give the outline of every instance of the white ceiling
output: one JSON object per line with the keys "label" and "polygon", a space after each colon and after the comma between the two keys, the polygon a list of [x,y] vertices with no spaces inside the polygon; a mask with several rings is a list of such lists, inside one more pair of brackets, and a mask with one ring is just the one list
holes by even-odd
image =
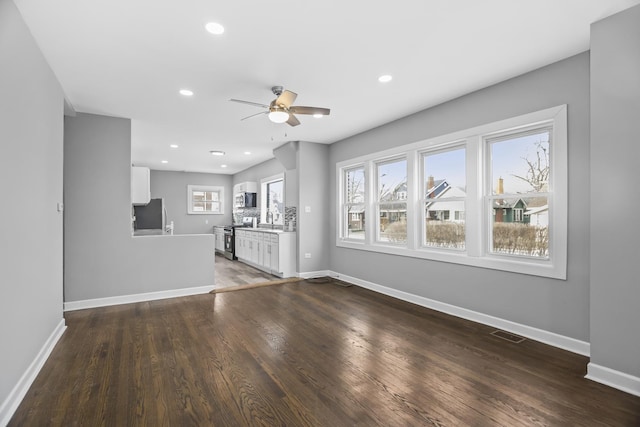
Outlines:
{"label": "white ceiling", "polygon": [[[374,0],[327,0],[316,2],[285,0],[180,0],[14,0],[76,111],[132,118],[132,163],[162,170],[179,170],[233,174],[272,157],[273,148],[294,139],[328,144],[589,49],[589,24],[640,2],[640,0],[400,0],[393,2]],[[331,108],[331,115],[317,120],[310,116],[298,116],[302,124],[294,128],[271,122],[263,115],[240,122],[241,118],[261,111],[257,107],[229,102],[230,97],[268,104],[274,97],[269,89],[276,84],[299,94],[295,104]],[[212,20],[225,26],[225,33],[217,37],[205,31],[204,25]],[[376,79],[383,74],[391,74],[394,80],[383,85]],[[196,93],[189,99],[178,94],[183,87]],[[225,157],[210,156],[209,150],[224,150]],[[179,149],[170,149],[169,144],[179,144]]]}

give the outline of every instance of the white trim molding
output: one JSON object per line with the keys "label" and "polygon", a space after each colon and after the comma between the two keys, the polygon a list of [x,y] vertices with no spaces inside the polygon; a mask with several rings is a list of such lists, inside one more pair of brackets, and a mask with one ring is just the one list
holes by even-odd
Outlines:
{"label": "white trim molding", "polygon": [[334,277],[333,275],[334,273],[329,270],[322,270],[318,271],[306,272],[301,272],[297,273],[297,277],[304,279],[316,278],[329,276]]}
{"label": "white trim molding", "polygon": [[630,394],[640,397],[640,377],[638,377],[628,374],[609,368],[590,362],[587,366],[587,374],[585,378],[617,389]]}
{"label": "white trim molding", "polygon": [[343,274],[331,271],[330,276],[376,292],[447,314],[490,326],[559,348],[585,356],[590,356],[590,343],[529,326],[485,314],[398,290]]}
{"label": "white trim molding", "polygon": [[15,412],[54,348],[57,343],[66,329],[65,320],[61,319],[32,362],[16,384],[0,407],[0,426],[6,426]]}
{"label": "white trim molding", "polygon": [[109,297],[85,300],[66,302],[64,304],[64,312],[84,309],[101,307],[124,304],[158,300],[192,295],[205,294],[216,288],[213,286],[202,286],[200,287],[195,287],[138,294]]}

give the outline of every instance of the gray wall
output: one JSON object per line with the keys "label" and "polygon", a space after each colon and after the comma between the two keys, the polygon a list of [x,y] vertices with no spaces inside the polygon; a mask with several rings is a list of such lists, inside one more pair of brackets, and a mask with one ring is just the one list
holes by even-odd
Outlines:
{"label": "gray wall", "polygon": [[[334,144],[330,147],[330,237],[330,264],[331,270],[406,292],[584,341],[589,341],[589,125],[589,53],[584,53],[532,72],[426,110]],[[563,281],[467,266],[340,248],[335,246],[336,225],[335,220],[336,197],[335,166],[337,162],[365,154],[555,106],[568,103],[569,170],[568,260],[567,280]]]}
{"label": "gray wall", "polygon": [[5,349],[0,352],[0,424],[4,423],[16,398],[10,394],[63,318],[62,274],[63,216],[57,210],[57,202],[62,202],[63,134],[63,94],[60,86],[28,30],[13,2],[0,0],[0,182],[3,207],[0,211],[0,223],[2,227],[0,250],[0,334]]}
{"label": "gray wall", "polygon": [[287,207],[298,207],[299,197],[299,182],[297,166],[298,168],[298,159],[299,141],[290,141],[280,146],[273,150],[274,155],[278,161],[285,169],[285,199]]}
{"label": "gray wall", "polygon": [[[593,24],[592,26],[591,51],[591,246],[591,362],[635,376],[640,378],[640,248],[640,230],[635,219],[640,211],[640,199],[638,195],[638,166],[640,155],[640,5]],[[621,210],[611,209],[620,202]]]}
{"label": "gray wall", "polygon": [[[164,198],[167,211],[167,223],[174,220],[174,230],[176,234],[188,234],[211,233],[213,226],[232,224],[232,175],[162,171],[151,170],[151,198]],[[225,198],[223,215],[187,215],[187,185],[207,185],[224,187]]]}
{"label": "gray wall", "polygon": [[[298,220],[297,228],[298,234],[298,272],[305,273],[329,269],[329,253],[327,249],[331,240],[327,231],[329,227],[329,212],[334,212],[328,210],[329,202],[329,177],[330,173],[329,160],[329,146],[321,144],[299,141],[297,169],[300,186],[298,195],[299,203],[297,212]],[[304,258],[305,253],[311,253],[311,259]],[[306,212],[306,207],[310,207],[311,212]]]}
{"label": "gray wall", "polygon": [[65,302],[102,298],[213,285],[214,275],[214,234],[158,237],[131,237],[130,175],[131,131],[131,120],[88,114],[65,118],[64,147],[64,196],[66,208],[64,226],[65,245],[64,249],[65,261],[64,282]]}

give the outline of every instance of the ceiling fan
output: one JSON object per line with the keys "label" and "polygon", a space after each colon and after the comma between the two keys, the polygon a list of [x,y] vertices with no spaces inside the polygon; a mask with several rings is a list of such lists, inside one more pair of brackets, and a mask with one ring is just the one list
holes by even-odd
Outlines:
{"label": "ceiling fan", "polygon": [[245,117],[240,120],[245,120],[249,118],[264,114],[268,114],[269,119],[275,123],[286,123],[291,126],[297,126],[301,122],[296,118],[294,114],[299,114],[324,116],[330,114],[330,109],[325,108],[302,106],[294,106],[292,105],[296,98],[297,94],[288,90],[283,90],[283,86],[273,86],[271,89],[272,93],[277,96],[269,105],[236,99],[230,99],[230,101],[256,106],[267,110]]}

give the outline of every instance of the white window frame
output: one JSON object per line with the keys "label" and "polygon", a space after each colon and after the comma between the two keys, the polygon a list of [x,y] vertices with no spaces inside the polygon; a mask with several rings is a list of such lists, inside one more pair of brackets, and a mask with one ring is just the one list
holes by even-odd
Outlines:
{"label": "white window frame", "polygon": [[[420,238],[418,241],[421,247],[427,249],[435,248],[426,244],[426,214],[425,207],[428,200],[435,204],[443,202],[450,202],[463,201],[466,210],[467,197],[453,197],[441,199],[426,199],[427,181],[428,177],[424,176],[424,159],[428,156],[461,149],[465,149],[465,163],[468,163],[466,141],[463,140],[457,143],[454,142],[447,144],[446,148],[441,149],[439,148],[419,151],[419,191],[420,210],[422,218],[419,229],[420,231]],[[447,250],[461,251],[461,249],[455,248],[441,248]],[[468,169],[464,172],[469,172]]]}
{"label": "white window frame", "polygon": [[[224,199],[224,187],[220,186],[196,185],[187,185],[187,213],[191,215],[223,215],[225,206]],[[214,211],[193,211],[193,193],[194,191],[214,192],[218,192],[218,197],[219,209]]]}
{"label": "white window frame", "polygon": [[[340,247],[440,261],[565,280],[567,267],[568,164],[567,147],[567,105],[558,106],[425,140],[339,162],[336,166],[337,201],[336,206],[336,246]],[[549,206],[549,259],[538,259],[489,253],[489,226],[493,211],[486,196],[488,167],[486,160],[488,155],[485,140],[494,134],[517,133],[527,129],[550,126],[552,132],[549,156],[551,163],[548,198]],[[462,145],[466,146],[466,195],[465,206],[466,246],[465,250],[425,247],[421,245],[423,229],[423,197],[420,193],[423,189],[421,172],[423,154],[438,150],[449,149]],[[375,176],[377,163],[406,156],[407,162],[407,244],[400,246],[377,241],[376,236],[378,225],[372,219],[377,217],[377,181],[366,178]],[[366,186],[365,199],[365,217],[369,218],[364,241],[343,238],[345,227],[342,209],[344,202],[344,170],[360,166],[364,165]]]}
{"label": "white window frame", "polygon": [[267,214],[268,210],[267,201],[267,185],[279,181],[283,181],[283,202],[282,223],[273,223],[276,225],[284,225],[284,220],[285,214],[284,210],[286,205],[286,184],[284,172],[279,174],[275,175],[261,179],[260,193],[261,197],[260,204],[260,222],[266,225],[267,221]]}
{"label": "white window frame", "polygon": [[[342,181],[345,182],[345,178],[348,172],[359,169],[363,169],[364,180],[365,184],[364,199],[361,203],[351,203],[346,201],[347,191],[346,187],[344,185],[338,190],[342,192],[340,196],[341,203],[338,207],[338,215],[342,217],[342,226],[346,228],[341,230],[340,235],[345,236],[344,239],[355,243],[356,244],[363,244],[364,240],[360,238],[352,238],[346,237],[348,234],[348,218],[346,221],[345,219],[348,207],[362,204],[366,206],[368,202],[369,196],[367,191],[368,187],[369,174],[367,168],[364,167],[364,164],[353,164],[342,169]],[[365,213],[365,240],[366,238],[366,233],[370,225],[371,218],[367,218]]]}
{"label": "white window frame", "polygon": [[[383,202],[379,200],[379,196],[378,192],[379,188],[379,179],[378,168],[382,165],[403,161],[406,161],[407,165],[407,173],[408,175],[409,161],[407,157],[401,155],[394,157],[380,159],[372,163],[373,168],[373,172],[370,176],[374,177],[374,190],[372,199],[375,206],[375,216],[371,217],[374,221],[375,229],[371,231],[375,233],[375,243],[382,245],[390,245],[398,247],[406,247],[406,243],[398,243],[381,240],[380,232],[381,226],[380,208],[384,205],[405,205],[407,210],[407,216],[410,210],[407,198],[387,201]],[[409,231],[407,228],[407,238]]]}

